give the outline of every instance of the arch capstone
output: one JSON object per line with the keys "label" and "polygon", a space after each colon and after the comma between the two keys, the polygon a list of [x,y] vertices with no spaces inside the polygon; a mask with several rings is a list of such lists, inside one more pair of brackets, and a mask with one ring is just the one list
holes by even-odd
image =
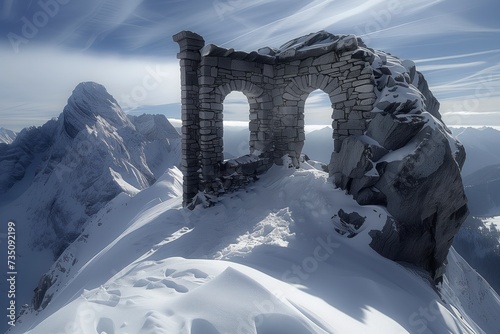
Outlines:
{"label": "arch capstone", "polygon": [[[182,101],[182,168],[184,176],[184,205],[188,205],[199,191],[214,195],[242,186],[275,164],[282,164],[282,159],[286,154],[291,158],[293,165],[298,166],[305,138],[304,125],[304,106],[307,96],[316,89],[322,90],[330,97],[331,105],[334,151],[338,152],[344,140],[353,135],[361,135],[366,131],[376,97],[373,71],[366,59],[357,56],[358,39],[351,35],[336,36],[325,32],[315,33],[289,42],[281,47],[281,52],[270,48],[264,48],[250,53],[222,48],[212,44],[205,45],[204,39],[198,34],[183,30],[172,37],[180,46],[179,58],[181,69]],[[225,161],[223,153],[223,100],[231,91],[241,91],[249,100],[249,155],[236,159]],[[317,38],[329,42],[320,48],[301,49],[294,46],[314,43]]]}

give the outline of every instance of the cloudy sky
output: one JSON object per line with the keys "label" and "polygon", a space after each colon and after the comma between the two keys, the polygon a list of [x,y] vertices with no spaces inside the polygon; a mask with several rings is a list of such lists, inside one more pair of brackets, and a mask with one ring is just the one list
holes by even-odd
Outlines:
{"label": "cloudy sky", "polygon": [[[180,118],[180,94],[178,61],[175,56],[179,48],[170,37],[181,30],[190,30],[201,34],[207,42],[246,51],[252,51],[264,46],[276,47],[296,37],[324,29],[335,34],[352,33],[362,37],[370,47],[384,50],[402,58],[413,59],[429,81],[432,90],[441,103],[441,112],[448,124],[475,125],[500,125],[500,2],[493,0],[316,0],[309,1],[279,0],[65,0],[0,0],[0,126],[15,130],[32,125],[40,125],[61,112],[73,88],[81,81],[95,81],[104,85],[126,111],[163,113],[172,118]],[[323,93],[310,95],[306,107],[306,122],[310,124],[329,124],[330,118],[329,103]],[[247,107],[238,93],[231,93],[225,102],[225,120],[244,120],[248,118]],[[145,89],[144,78],[153,78]]]}

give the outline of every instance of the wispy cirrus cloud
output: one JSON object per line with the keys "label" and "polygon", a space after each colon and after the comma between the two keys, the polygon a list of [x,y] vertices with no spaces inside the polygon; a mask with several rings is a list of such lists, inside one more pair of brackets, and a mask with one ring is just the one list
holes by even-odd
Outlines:
{"label": "wispy cirrus cloud", "polygon": [[[10,65],[2,68],[2,74],[10,80],[0,80],[0,126],[18,130],[28,125],[40,125],[50,118],[58,116],[62,111],[68,98],[77,84],[84,81],[94,81],[104,85],[110,94],[114,96],[124,109],[130,109],[142,105],[158,105],[180,103],[180,75],[177,60],[170,60],[166,58],[137,57],[131,58],[119,57],[115,55],[104,55],[89,53],[72,52],[51,48],[45,48],[37,46],[32,48],[37,52],[29,53],[14,54],[4,47],[0,47],[0,58]],[[31,114],[31,122],[26,121]]]}
{"label": "wispy cirrus cloud", "polygon": [[[482,101],[480,110],[493,112],[495,98],[499,96],[498,58],[500,51],[500,23],[497,16],[500,6],[497,0],[414,0],[313,0],[308,2],[284,0],[258,0],[254,1],[232,0],[194,1],[176,0],[104,0],[70,1],[58,7],[43,26],[36,27],[37,33],[27,37],[22,33],[26,21],[35,25],[34,15],[45,11],[38,1],[23,1],[3,0],[0,4],[0,49],[2,73],[0,80],[0,124],[6,121],[8,110],[16,110],[28,116],[31,109],[35,120],[37,110],[59,112],[75,85],[84,79],[102,82],[119,101],[122,93],[131,92],[143,78],[147,64],[167,64],[173,78],[165,81],[158,92],[148,92],[141,103],[148,106],[178,103],[180,94],[178,64],[175,56],[179,47],[171,40],[171,36],[181,30],[190,30],[202,34],[207,42],[250,52],[264,46],[278,47],[292,38],[321,30],[339,34],[352,33],[362,37],[370,47],[385,50],[403,58],[415,59],[419,70],[423,72],[435,94],[444,106],[464,104],[469,100]],[[330,101],[313,93],[308,100],[309,110],[307,119],[329,124],[329,119],[314,116],[326,114],[320,108],[330,108]],[[25,39],[16,54],[8,33],[14,33]],[[486,88],[490,95],[477,97],[477,86]],[[234,112],[231,117],[247,117],[246,112]],[[456,108],[452,112],[462,112]]]}

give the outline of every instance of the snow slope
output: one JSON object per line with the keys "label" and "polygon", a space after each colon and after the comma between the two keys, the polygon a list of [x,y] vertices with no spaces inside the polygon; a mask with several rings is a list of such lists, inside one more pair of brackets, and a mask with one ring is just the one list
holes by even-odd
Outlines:
{"label": "snow slope", "polygon": [[[448,258],[450,264],[442,285],[436,290],[425,273],[381,257],[368,246],[370,229],[382,229],[388,213],[379,206],[360,206],[349,196],[333,188],[327,174],[305,165],[299,170],[275,166],[250,188],[223,196],[215,206],[205,209],[199,206],[191,211],[182,208],[182,174],[176,169],[171,169],[155,184],[132,197],[118,196],[92,218],[80,237],[66,249],[47,275],[53,282],[41,304],[46,308],[38,311],[28,310],[9,333],[191,333],[195,334],[230,333],[493,333],[500,327],[500,300],[490,287],[452,250]],[[349,212],[355,211],[367,218],[355,237],[348,238],[335,232],[339,209]]]}
{"label": "snow slope", "polygon": [[453,246],[477,272],[481,274],[497,292],[500,292],[500,217],[477,217],[469,216],[463,225],[460,231],[454,239]]}

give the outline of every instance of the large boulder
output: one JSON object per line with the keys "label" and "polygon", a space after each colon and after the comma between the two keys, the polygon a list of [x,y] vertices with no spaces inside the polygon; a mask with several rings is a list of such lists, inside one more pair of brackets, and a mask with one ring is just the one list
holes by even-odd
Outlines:
{"label": "large boulder", "polygon": [[[396,229],[399,238],[393,240],[392,233],[373,233],[372,247],[388,258],[412,263],[421,266],[439,276],[441,266],[445,260],[454,237],[468,213],[464,191],[459,166],[454,159],[446,136],[441,132],[426,126],[412,141],[416,148],[401,159],[388,162],[382,161],[376,165],[381,178],[374,185],[386,199],[387,209],[396,220],[396,224],[389,223],[390,226]],[[380,244],[392,244],[390,252],[387,247]]]}
{"label": "large boulder", "polygon": [[439,104],[431,92],[422,74],[417,71],[413,62],[401,60],[385,53],[362,48],[364,53],[371,53],[372,57],[365,57],[371,63],[376,83],[377,100],[373,112],[374,116],[363,136],[352,136],[344,139],[338,152],[332,154],[329,170],[336,186],[346,190],[362,205],[385,205],[390,216],[382,230],[374,230],[369,233],[372,238],[370,246],[382,255],[390,259],[420,266],[430,272],[435,280],[440,280],[448,251],[455,236],[468,214],[467,202],[460,174],[465,158],[463,146],[453,137],[442,121],[438,110]]}

